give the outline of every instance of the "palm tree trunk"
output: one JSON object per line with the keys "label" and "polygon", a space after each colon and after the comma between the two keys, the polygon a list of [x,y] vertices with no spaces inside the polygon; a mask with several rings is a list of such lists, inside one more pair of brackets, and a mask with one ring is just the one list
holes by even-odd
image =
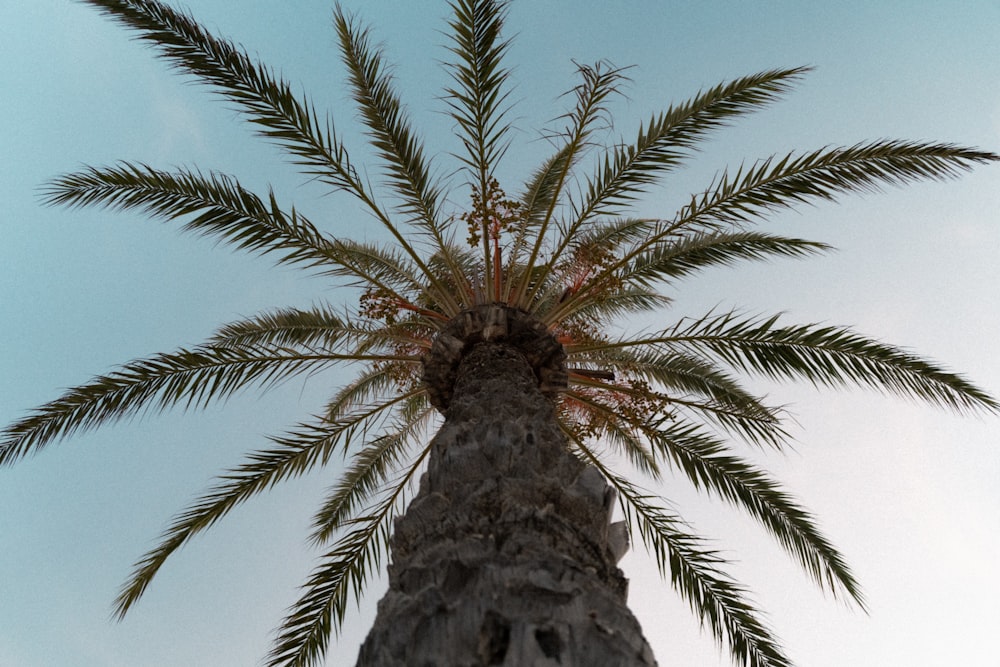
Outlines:
{"label": "palm tree trunk", "polygon": [[627,582],[616,564],[626,544],[622,525],[608,526],[615,496],[598,471],[574,458],[555,419],[552,401],[540,390],[537,371],[512,341],[492,342],[488,339],[466,347],[458,364],[445,422],[433,441],[428,468],[406,513],[395,524],[387,595],[380,601],[376,621],[359,653],[358,666],[438,667],[491,665],[600,667],[656,664],[651,651],[626,603]]}

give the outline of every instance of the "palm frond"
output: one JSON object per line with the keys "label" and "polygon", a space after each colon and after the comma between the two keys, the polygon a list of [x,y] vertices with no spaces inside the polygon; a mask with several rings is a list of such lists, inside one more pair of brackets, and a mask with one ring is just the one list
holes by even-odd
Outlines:
{"label": "palm frond", "polygon": [[382,434],[352,456],[349,467],[343,472],[319,510],[314,514],[312,540],[316,544],[325,543],[351,516],[355,510],[382,489],[390,472],[398,465],[401,457],[416,444],[419,436],[426,434],[426,427],[434,414],[434,409],[430,407],[425,393],[408,396],[407,403],[415,405],[404,405],[402,410],[397,411],[397,423],[390,432]]}
{"label": "palm frond", "polygon": [[[509,73],[503,66],[502,61],[510,43],[501,38],[507,3],[502,0],[455,0],[450,3],[454,16],[449,25],[453,30],[450,50],[457,59],[448,66],[455,86],[445,89],[445,98],[450,109],[450,114],[457,124],[457,133],[466,152],[456,156],[469,172],[469,179],[474,191],[485,197],[495,170],[508,145],[507,135],[510,127],[505,118],[507,110],[505,86]],[[490,282],[494,273],[486,224],[483,220],[482,244],[486,294],[493,294],[494,288]]]}
{"label": "palm frond", "polygon": [[671,406],[675,409],[676,421],[680,421],[682,415],[689,421],[711,425],[731,437],[738,438],[744,442],[759,447],[766,446],[780,451],[788,448],[792,440],[781,419],[782,409],[764,405],[761,400],[736,407],[730,402],[692,398],[671,397]]}
{"label": "palm frond", "polygon": [[340,190],[351,193],[360,200],[392,235],[420,269],[429,283],[438,288],[439,298],[452,315],[461,309],[421,259],[420,255],[371,195],[351,162],[347,151],[337,138],[330,123],[324,128],[315,116],[315,112],[309,101],[301,101],[292,94],[290,85],[273,75],[267,68],[253,62],[247,54],[229,42],[212,36],[187,14],[178,12],[157,0],[84,0],[126,26],[139,32],[140,38],[156,47],[160,54],[181,70],[218,89],[219,93],[247,114],[263,136],[274,141],[292,154],[295,163],[306,168],[306,173]]}
{"label": "palm frond", "polygon": [[352,523],[357,526],[338,541],[330,551],[325,554],[322,564],[315,569],[303,587],[306,592],[297,602],[278,630],[279,634],[266,663],[269,667],[310,667],[322,661],[332,634],[341,628],[348,603],[349,592],[358,598],[370,572],[381,568],[383,556],[389,547],[389,529],[397,497],[391,496],[368,515],[355,519]]}
{"label": "palm frond", "polygon": [[[586,229],[577,231],[568,247],[548,274],[549,279],[543,287],[535,290],[535,305],[539,313],[552,314],[560,308],[558,302],[570,301],[571,311],[559,319],[565,319],[592,313],[600,323],[609,322],[614,315],[643,310],[646,306],[637,304],[635,309],[629,306],[621,307],[634,298],[640,303],[649,304],[649,308],[669,305],[670,299],[662,294],[646,291],[645,297],[632,287],[617,281],[599,293],[600,298],[578,299],[573,297],[582,284],[588,283],[588,277],[598,275],[604,260],[615,256],[623,245],[630,247],[648,237],[657,224],[656,220],[640,218],[613,218],[604,220],[596,220]],[[600,315],[605,310],[609,315]]]}
{"label": "palm frond", "polygon": [[616,250],[625,244],[634,244],[639,243],[648,237],[657,227],[658,221],[654,219],[630,217],[613,217],[615,218],[597,219],[585,229],[578,231],[571,240],[570,247],[588,247],[596,245],[601,245]]}
{"label": "palm frond", "polygon": [[524,190],[519,199],[523,206],[525,214],[517,234],[518,238],[527,239],[529,230],[537,228],[559,197],[564,180],[564,174],[569,168],[574,156],[575,145],[566,142],[538,168],[533,172],[532,177],[524,184]]}
{"label": "palm frond", "polygon": [[358,26],[355,19],[347,16],[339,5],[335,8],[335,25],[339,38],[343,61],[347,68],[354,99],[360,109],[362,121],[368,128],[372,146],[387,165],[384,173],[392,187],[402,200],[404,212],[409,215],[415,224],[432,232],[440,242],[439,207],[440,189],[432,184],[421,141],[415,136],[401,104],[393,90],[391,78],[386,69],[381,50],[372,47],[369,40],[369,30]]}
{"label": "palm frond", "polygon": [[[566,318],[600,300],[608,293],[615,294],[622,284],[651,288],[660,284],[672,284],[697,272],[715,266],[729,266],[739,261],[764,261],[775,257],[800,258],[831,250],[830,246],[823,243],[751,231],[699,232],[682,233],[656,243],[637,242],[632,250],[624,253],[632,259],[616,272],[594,271],[596,275],[578,288],[576,292],[586,295],[568,299],[560,306],[546,314],[545,321],[552,322]],[[608,281],[606,286],[599,285],[599,281]]]}
{"label": "palm frond", "polygon": [[295,163],[305,168],[307,173],[338,189],[349,191],[367,202],[371,202],[346,150],[337,138],[331,125],[318,120],[312,104],[307,100],[301,100],[292,93],[291,86],[265,67],[255,62],[241,49],[230,42],[211,35],[188,14],[177,11],[157,0],[83,0],[126,27],[139,33],[139,39],[151,45],[176,68],[215,88],[223,98],[235,104],[255,126],[260,134],[290,152]]}
{"label": "palm frond", "polygon": [[510,42],[500,37],[506,17],[506,2],[502,0],[456,0],[450,4],[455,15],[449,24],[453,31],[451,51],[458,60],[449,66],[455,87],[446,89],[446,98],[467,154],[458,158],[471,170],[471,181],[480,186],[484,193],[493,170],[506,150],[509,127],[505,120],[507,94],[504,89],[509,73],[501,64]]}
{"label": "palm frond", "polygon": [[328,239],[306,219],[293,210],[290,214],[281,211],[272,194],[268,203],[241,186],[236,179],[219,173],[203,174],[197,171],[181,170],[172,173],[137,164],[123,162],[115,167],[88,167],[82,171],[61,176],[49,183],[43,191],[44,201],[49,204],[75,206],[102,206],[121,211],[136,209],[165,220],[188,218],[182,229],[231,243],[240,249],[262,254],[279,253],[281,263],[299,263],[311,267],[331,268],[339,263],[335,243]]}
{"label": "palm frond", "polygon": [[792,663],[785,655],[778,640],[760,618],[761,614],[747,599],[747,590],[720,569],[727,561],[715,552],[701,548],[701,540],[695,535],[686,531],[679,520],[664,514],[638,494],[624,492],[622,486],[615,485],[626,501],[622,503],[628,523],[636,527],[646,548],[654,553],[664,577],[669,573],[673,587],[688,603],[693,612],[703,624],[707,624],[717,642],[728,647],[731,656],[736,664],[748,667],[791,667]]}
{"label": "palm frond", "polygon": [[672,465],[681,471],[697,489],[713,492],[738,507],[745,509],[761,523],[791,555],[795,557],[816,582],[834,594],[845,593],[863,608],[864,603],[860,588],[842,555],[819,531],[811,515],[797,503],[760,469],[733,455],[725,444],[690,425],[672,424],[653,426],[637,421],[634,426],[642,432],[657,452],[668,458]]}
{"label": "palm frond", "polygon": [[347,415],[360,409],[366,409],[370,407],[397,403],[404,394],[408,396],[415,392],[423,391],[422,386],[401,390],[399,382],[388,365],[375,363],[367,366],[348,384],[338,389],[331,399],[325,404],[322,415],[326,421],[333,423],[340,421]]}
{"label": "palm frond", "polygon": [[[308,309],[287,308],[270,311],[223,326],[208,340],[208,345],[215,347],[269,348],[276,347],[302,352],[341,353],[353,357],[359,355],[381,358],[380,354],[394,354],[406,349],[417,356],[430,348],[434,327],[413,319],[389,324],[356,317],[349,314],[339,315],[328,306],[319,305]],[[416,361],[396,361],[383,363],[376,361],[362,374],[372,373],[380,392],[394,395],[400,388],[398,375],[385,372],[392,365],[413,365],[416,372]]]}
{"label": "palm frond", "polygon": [[740,370],[760,374],[772,379],[805,379],[816,385],[835,386],[849,384],[864,386],[962,411],[1000,411],[1000,404],[988,394],[963,378],[909,352],[868,338],[842,327],[811,325],[778,326],[778,316],[762,319],[738,319],[734,312],[701,319],[654,339],[637,339],[632,343],[639,345],[657,344],[714,356]]}
{"label": "palm frond", "polygon": [[[0,435],[0,465],[11,463],[57,439],[66,437],[76,432],[110,423],[146,410],[161,410],[177,405],[188,408],[202,406],[213,400],[224,398],[250,385],[266,386],[337,362],[366,360],[364,356],[337,354],[305,354],[282,349],[215,347],[205,346],[130,362],[112,373],[98,377],[88,383],[69,390],[59,398],[36,409],[33,413],[9,426]],[[399,356],[400,360],[419,362],[418,357]],[[385,361],[385,354],[376,358]]]}
{"label": "palm frond", "polygon": [[511,234],[508,265],[505,282],[504,300],[508,303],[513,303],[512,292],[515,286],[522,284],[532,272],[520,259],[532,241],[535,232],[560,194],[563,175],[573,157],[574,147],[567,143],[545,161],[525,184],[523,193],[519,197],[522,213]]}
{"label": "palm frond", "polygon": [[[426,294],[430,291],[424,281],[421,269],[411,261],[407,254],[399,252],[393,248],[373,243],[364,243],[342,238],[338,243],[338,249],[342,251],[340,263],[345,269],[336,275],[359,278],[358,287],[373,287],[401,300],[403,304],[414,305]],[[438,292],[431,292],[437,297]]]}
{"label": "palm frond", "polygon": [[[608,126],[606,99],[617,91],[620,83],[625,77],[621,68],[608,67],[601,62],[594,66],[578,65],[578,71],[583,81],[572,91],[576,101],[574,108],[564,117],[569,126],[560,134],[566,146],[558,150],[554,159],[547,164],[557,170],[552,175],[544,175],[536,182],[540,185],[544,184],[543,197],[531,203],[546,201],[546,208],[532,231],[535,240],[526,265],[528,273],[536,266],[560,197],[573,167],[588,147],[590,136],[603,120]],[[553,258],[560,257],[563,251],[574,238],[579,226],[575,223],[560,231],[560,239],[552,253]],[[522,308],[532,301],[533,287],[522,281],[511,300]],[[542,279],[552,263],[551,259],[542,266]],[[525,221],[533,221],[535,217],[529,208]],[[534,284],[535,290],[544,280],[536,280]]]}
{"label": "palm frond", "polygon": [[314,570],[304,587],[305,592],[295,604],[279,629],[279,635],[269,656],[268,667],[307,667],[319,663],[325,653],[331,634],[339,631],[348,607],[349,595],[359,599],[370,572],[380,569],[383,556],[388,549],[391,521],[414,474],[431,449],[428,444],[413,462],[404,467],[406,472],[387,491],[385,497],[362,516],[356,516],[343,524],[344,528],[354,526],[324,555],[322,563]]}
{"label": "palm frond", "polygon": [[839,194],[877,192],[885,185],[901,185],[921,180],[943,180],[954,177],[976,165],[1000,160],[997,154],[944,143],[928,143],[894,140],[883,140],[852,146],[820,149],[797,157],[792,152],[780,158],[769,158],[749,167],[741,167],[732,177],[726,172],[705,192],[691,201],[660,234],[676,233],[677,229],[762,222],[768,213],[819,200],[834,201]]}
{"label": "palm frond", "polygon": [[773,102],[790,89],[810,68],[798,68],[768,71],[738,79],[701,93],[691,100],[653,117],[639,131],[634,143],[614,149],[603,161],[595,176],[589,179],[585,196],[575,207],[573,228],[577,228],[596,215],[615,215],[619,207],[630,203],[649,185],[692,153],[710,132],[726,125],[737,117],[759,109]]}
{"label": "palm frond", "polygon": [[359,333],[348,319],[337,314],[328,305],[319,305],[308,309],[284,308],[259,314],[253,317],[224,325],[212,335],[207,344],[217,347],[244,347],[271,346],[275,347],[331,351],[337,350],[345,340]]}
{"label": "palm frond", "polygon": [[[569,389],[562,394],[560,405],[561,411],[560,420],[563,430],[571,430],[582,440],[586,435],[606,441],[629,459],[633,466],[655,480],[660,479],[660,470],[655,456],[646,445],[621,418],[615,406],[610,404],[597,395],[583,387],[577,386]],[[572,370],[569,377],[573,377]]]}
{"label": "palm frond", "polygon": [[302,424],[298,431],[272,439],[274,448],[252,453],[247,462],[221,476],[219,482],[176,517],[162,536],[157,547],[143,556],[134,566],[129,578],[115,601],[114,616],[121,620],[142,596],[168,558],[197,534],[211,527],[236,507],[252,497],[269,489],[285,479],[299,476],[318,466],[325,465],[337,447],[346,448],[359,430],[365,431],[388,410],[409,397],[411,393],[364,410],[342,415],[335,421],[323,421],[317,424]]}
{"label": "palm frond", "polygon": [[[335,11],[335,24],[339,38],[344,63],[347,67],[354,98],[361,111],[361,118],[369,130],[372,145],[387,165],[384,173],[393,189],[402,200],[402,210],[416,226],[426,232],[439,252],[448,253],[440,211],[441,189],[433,184],[421,142],[414,134],[400,101],[393,91],[391,78],[384,63],[381,51],[370,46],[369,31],[358,26],[353,17],[348,17],[338,5]],[[466,276],[453,264],[449,264],[453,278],[464,280]]]}
{"label": "palm frond", "polygon": [[584,303],[574,304],[572,312],[567,318],[580,318],[584,320],[603,324],[625,316],[656,311],[667,308],[673,304],[673,299],[654,290],[630,285],[622,287],[600,299],[588,300]]}
{"label": "palm frond", "polygon": [[614,278],[619,281],[648,287],[656,283],[672,283],[693,273],[714,266],[729,266],[739,261],[765,261],[776,257],[789,258],[803,258],[831,250],[831,246],[823,243],[751,231],[735,232],[717,232],[686,234],[670,241],[649,246]]}
{"label": "palm frond", "polygon": [[762,614],[747,599],[747,590],[720,569],[727,561],[715,552],[702,548],[702,539],[694,535],[683,520],[658,506],[655,498],[641,492],[629,481],[613,473],[579,440],[574,443],[584,460],[598,468],[616,491],[630,531],[633,535],[637,532],[648,551],[653,553],[663,577],[669,574],[672,586],[688,603],[692,611],[709,629],[718,643],[727,646],[735,662],[744,667],[793,667],[776,639],[761,619]]}
{"label": "palm frond", "polygon": [[170,173],[139,165],[123,163],[113,168],[91,168],[55,179],[44,192],[47,203],[75,206],[103,205],[116,210],[138,209],[154,216],[169,220],[188,218],[183,226],[184,230],[215,237],[243,249],[263,254],[280,253],[282,263],[299,263],[318,268],[322,274],[347,278],[381,290],[407,304],[426,290],[416,267],[392,251],[347,240],[331,240],[318,231],[310,221],[293,210],[289,213],[282,212],[272,193],[267,204],[232,178],[221,174],[206,175],[186,170]]}
{"label": "palm frond", "polygon": [[584,300],[575,298],[576,292],[596,275],[602,274],[602,268],[620,252],[619,248],[622,244],[636,241],[647,236],[650,228],[655,227],[656,221],[645,219],[614,219],[598,221],[589,229],[577,231],[569,245],[560,252],[559,256],[553,255],[547,264],[539,268],[533,276],[532,303],[535,312],[546,315],[552,323],[570,318],[573,314],[563,314],[568,307],[574,314],[588,309],[605,298],[615,298],[617,289],[623,285],[606,276],[606,288],[594,293],[591,298]]}
{"label": "palm frond", "polygon": [[[768,213],[813,200],[833,200],[842,193],[877,191],[882,184],[902,184],[922,179],[939,180],[955,176],[977,164],[1000,160],[999,155],[949,144],[896,141],[879,141],[847,148],[823,149],[797,158],[790,154],[781,159],[768,159],[749,169],[741,170],[732,178],[724,174],[715,185],[684,207],[672,221],[663,224],[647,238],[647,246],[654,246],[686,230],[717,230],[747,223],[759,223]],[[587,296],[613,281],[616,274],[647,249],[641,243],[606,266],[576,294],[577,300]]]}
{"label": "palm frond", "polygon": [[[781,450],[789,442],[778,411],[765,405],[761,400],[744,389],[738,381],[709,359],[675,350],[637,349],[622,346],[622,342],[601,342],[580,349],[568,357],[575,363],[586,360],[601,368],[609,369],[618,377],[638,377],[662,389],[664,393],[661,399],[671,409],[694,412],[701,417],[706,417],[733,435],[737,435],[753,445],[767,445]],[[606,385],[589,379],[590,386],[612,391],[631,391],[618,384]],[[641,389],[640,393],[650,393],[650,389]]]}

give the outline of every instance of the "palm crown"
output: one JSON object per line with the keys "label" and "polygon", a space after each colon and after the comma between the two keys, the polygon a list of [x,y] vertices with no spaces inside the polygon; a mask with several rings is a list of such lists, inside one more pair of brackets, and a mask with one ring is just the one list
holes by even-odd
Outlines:
{"label": "palm crown", "polygon": [[620,466],[655,482],[666,467],[684,475],[697,488],[749,511],[824,589],[864,605],[859,587],[841,556],[805,511],[765,472],[734,454],[733,444],[785,447],[782,413],[740,385],[740,374],[829,385],[864,385],[963,411],[999,408],[989,395],[932,363],[842,327],[786,324],[775,317],[717,311],[655,332],[612,335],[621,316],[670,309],[665,289],[709,266],[821,253],[825,244],[759,232],[754,224],[798,204],[920,179],[943,179],[998,156],[949,144],[883,141],[777,156],[721,174],[675,213],[654,218],[630,216],[630,207],[650,187],[680,167],[711,132],[778,99],[807,72],[804,68],[767,71],[717,86],[648,119],[631,142],[598,146],[595,131],[611,123],[607,106],[626,74],[605,63],[578,66],[579,82],[570,92],[573,107],[548,134],[555,150],[513,194],[499,185],[495,172],[511,141],[502,1],[453,0],[450,82],[443,96],[463,149],[456,157],[468,206],[456,211],[395,94],[382,52],[370,44],[368,31],[338,7],[334,18],[350,88],[382,170],[378,195],[354,164],[340,135],[289,84],[234,45],[209,34],[190,17],[154,0],[86,0],[139,34],[175,67],[200,79],[241,110],[260,135],[284,148],[306,176],[355,197],[394,240],[391,244],[364,243],[324,233],[299,211],[248,191],[232,176],[185,169],[166,171],[135,163],[90,168],[54,179],[45,194],[48,202],[140,210],[159,218],[182,221],[185,228],[361,288],[360,304],[277,310],[222,327],[203,345],[132,362],[69,391],[3,431],[0,461],[7,465],[62,437],[149,409],[203,405],[242,389],[353,361],[361,364],[355,379],[332,395],[323,412],[253,453],[175,518],[158,546],[139,561],[115,603],[118,617],[132,608],[170,554],[252,496],[346,454],[350,462],[315,515],[313,539],[327,550],[279,633],[270,664],[307,664],[317,659],[385,551],[391,524],[428,452],[427,435],[448,404],[451,351],[470,335],[489,337],[490,317],[517,317],[555,338],[560,348],[539,352],[536,366],[575,454],[599,468],[616,490],[629,525],[698,616],[742,665],[788,665],[776,641],[721,560],[658,498],[642,490]]}

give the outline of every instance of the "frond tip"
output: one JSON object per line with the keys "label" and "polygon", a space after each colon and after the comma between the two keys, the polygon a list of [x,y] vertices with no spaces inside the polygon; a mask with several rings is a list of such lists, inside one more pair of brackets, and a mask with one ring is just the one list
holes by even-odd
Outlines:
{"label": "frond tip", "polygon": [[281,262],[336,270],[341,263],[339,248],[307,220],[293,210],[289,213],[280,209],[273,194],[264,199],[247,190],[235,178],[219,173],[206,174],[186,169],[168,172],[137,164],[123,162],[113,167],[91,167],[53,179],[42,191],[44,203],[53,205],[78,206],[101,206],[120,211],[139,210],[153,217],[168,220],[185,220],[183,230],[216,238],[238,248],[263,255],[278,253]]}
{"label": "frond tip", "polygon": [[777,316],[764,319],[739,319],[731,313],[697,321],[686,327],[676,329],[660,340],[659,344],[691,350],[697,354],[711,355],[741,370],[776,379],[804,379],[816,385],[835,386],[849,384],[865,386],[956,410],[998,412],[1000,405],[994,398],[962,377],[909,352],[865,337],[847,328],[824,325],[779,325]]}

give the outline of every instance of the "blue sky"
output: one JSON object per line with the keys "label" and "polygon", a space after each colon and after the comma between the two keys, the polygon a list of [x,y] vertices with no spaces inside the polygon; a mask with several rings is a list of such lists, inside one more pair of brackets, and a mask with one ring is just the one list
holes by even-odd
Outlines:
{"label": "blue sky", "polygon": [[[276,150],[253,139],[236,113],[169,69],[95,10],[68,0],[0,4],[1,184],[4,205],[0,228],[0,422],[9,422],[68,387],[134,358],[198,343],[219,325],[270,307],[352,298],[326,284],[133,215],[42,207],[37,192],[47,179],[85,164],[104,165],[124,158],[162,167],[189,165],[231,173],[260,191],[268,185],[334,234],[380,238],[350,202],[302,183]],[[0,665],[89,667],[256,664],[316,555],[306,544],[310,511],[337,470],[311,475],[243,508],[182,550],[123,624],[107,620],[118,585],[176,512],[244,453],[314,411],[340,376],[333,373],[286,385],[265,397],[247,393],[201,413],[153,415],[64,441],[0,474]],[[881,138],[938,139],[1000,151],[1000,5],[996,2],[579,2],[514,2],[510,15],[518,138],[500,172],[512,192],[547,152],[537,132],[565,108],[558,95],[573,85],[573,61],[635,65],[626,98],[616,105],[617,133],[629,137],[649,115],[726,79],[773,67],[810,65],[816,68],[787,100],[717,135],[689,170],[650,194],[642,208],[664,214],[724,167],[782,152]],[[814,667],[948,664],[985,665],[996,659],[988,640],[1000,621],[995,563],[1000,561],[999,418],[964,418],[870,393],[759,386],[796,417],[794,455],[755,454],[818,516],[825,532],[844,550],[868,594],[870,616],[823,597],[749,519],[698,498],[681,482],[668,482],[663,493],[732,559],[797,663]],[[925,184],[783,214],[767,221],[767,229],[828,242],[839,250],[823,258],[706,273],[678,295],[677,315],[698,315],[715,306],[788,313],[789,321],[840,323],[938,359],[1000,395],[1000,363],[990,346],[1000,319],[996,254],[1000,232],[1000,166],[990,166],[948,184]],[[337,56],[329,1],[187,0],[186,5],[208,27],[245,45],[331,111],[344,138],[360,136]],[[396,65],[399,89],[444,175],[455,146],[440,98],[446,8],[444,2],[344,2],[372,24]],[[729,665],[639,548],[624,559],[633,605],[662,665]],[[329,665],[352,664],[383,584],[377,583],[330,651]]]}

